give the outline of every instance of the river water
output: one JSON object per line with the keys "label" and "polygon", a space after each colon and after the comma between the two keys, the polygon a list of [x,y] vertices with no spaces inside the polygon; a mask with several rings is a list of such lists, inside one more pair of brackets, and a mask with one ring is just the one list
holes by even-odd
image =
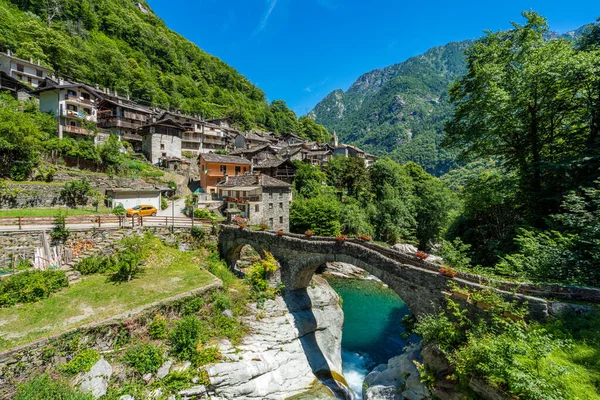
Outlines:
{"label": "river water", "polygon": [[[385,363],[391,358],[401,354],[407,342],[399,336],[405,332],[401,324],[402,318],[410,312],[405,304],[392,290],[375,280],[348,279],[328,278],[330,284],[342,298],[342,307],[344,314],[344,322],[342,342],[342,351],[343,373],[349,385],[357,395],[357,400],[362,398],[362,384],[366,375],[377,365]],[[410,341],[417,341],[417,337],[410,337]]]}

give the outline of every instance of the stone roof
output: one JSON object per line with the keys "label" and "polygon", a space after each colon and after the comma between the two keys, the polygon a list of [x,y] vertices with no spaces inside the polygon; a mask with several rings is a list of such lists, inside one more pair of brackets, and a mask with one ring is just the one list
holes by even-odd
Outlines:
{"label": "stone roof", "polygon": [[241,175],[229,177],[226,182],[223,182],[216,185],[219,187],[231,187],[250,186],[273,187],[283,187],[287,188],[292,186],[290,184],[269,176],[264,174],[256,175],[247,174],[245,175]]}
{"label": "stone roof", "polygon": [[267,159],[263,160],[254,167],[256,168],[266,168],[277,167],[286,162],[288,160],[274,159]]}
{"label": "stone roof", "polygon": [[203,159],[207,162],[216,162],[220,163],[239,164],[251,165],[251,161],[248,160],[242,157],[230,155],[223,155],[211,153],[206,153],[204,154],[200,154],[199,158]]}
{"label": "stone roof", "polygon": [[246,139],[256,141],[269,142],[270,144],[270,140],[259,135],[255,133],[246,133],[245,136]]}
{"label": "stone roof", "polygon": [[236,149],[230,152],[231,155],[240,154],[249,154],[261,152],[261,151],[271,149],[274,154],[275,152],[276,151],[272,149],[269,144],[264,144],[266,145],[262,145],[250,148],[242,148]]}

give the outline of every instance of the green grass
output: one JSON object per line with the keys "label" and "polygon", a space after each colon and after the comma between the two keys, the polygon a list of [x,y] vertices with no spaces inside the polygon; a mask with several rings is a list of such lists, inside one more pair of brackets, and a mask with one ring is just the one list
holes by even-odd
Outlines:
{"label": "green grass", "polygon": [[4,210],[0,210],[0,217],[54,217],[60,212],[67,216],[91,215],[102,214],[111,214],[111,208],[100,206],[97,213],[95,207],[87,207],[72,209],[74,208],[62,207],[36,208],[25,208]]}
{"label": "green grass", "polygon": [[95,321],[101,320],[147,304],[216,282],[216,278],[204,269],[210,261],[202,252],[182,252],[164,245],[154,238],[143,272],[130,282],[115,284],[108,281],[107,276],[97,275],[91,276],[76,284],[37,303],[24,304],[9,308],[0,309],[0,351]]}

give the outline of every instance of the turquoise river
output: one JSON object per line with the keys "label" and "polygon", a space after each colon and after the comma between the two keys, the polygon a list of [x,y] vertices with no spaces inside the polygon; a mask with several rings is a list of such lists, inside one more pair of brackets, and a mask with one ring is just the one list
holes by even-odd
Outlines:
{"label": "turquoise river", "polygon": [[[391,358],[401,354],[408,341],[400,337],[404,330],[401,324],[402,318],[410,312],[404,302],[391,290],[376,280],[364,279],[348,279],[328,278],[329,283],[342,298],[342,307],[344,314],[344,322],[342,342],[342,356],[344,375],[348,383],[360,400],[362,391],[362,384],[366,375],[377,365],[385,363]],[[409,341],[417,341],[418,337],[410,337]]]}

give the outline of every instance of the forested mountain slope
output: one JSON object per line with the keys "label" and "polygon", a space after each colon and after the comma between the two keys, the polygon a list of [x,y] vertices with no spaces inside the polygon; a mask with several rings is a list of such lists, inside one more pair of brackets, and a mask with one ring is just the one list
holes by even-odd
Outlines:
{"label": "forested mountain slope", "polygon": [[231,115],[242,128],[250,128],[254,125],[276,131],[278,110],[266,103],[265,94],[234,69],[168,28],[143,0],[0,0],[0,51],[12,50],[17,57],[39,59],[43,64],[75,80],[96,84],[116,90],[119,94],[128,95],[144,104],[178,108],[190,113],[200,114],[206,117]]}
{"label": "forested mountain slope", "polygon": [[[443,46],[432,48],[423,54],[383,69],[376,69],[361,76],[347,91],[337,90],[329,94],[308,115],[331,130],[335,130],[342,141],[358,145],[368,151],[380,155],[388,155],[396,161],[401,163],[413,161],[421,165],[426,171],[435,175],[441,175],[456,167],[456,152],[442,148],[441,143],[444,137],[444,125],[452,113],[452,107],[449,103],[447,88],[455,79],[465,74],[466,70],[463,53],[473,41],[451,42]],[[582,28],[562,36],[572,38],[580,35]],[[557,37],[562,35],[551,33],[547,37]]]}

